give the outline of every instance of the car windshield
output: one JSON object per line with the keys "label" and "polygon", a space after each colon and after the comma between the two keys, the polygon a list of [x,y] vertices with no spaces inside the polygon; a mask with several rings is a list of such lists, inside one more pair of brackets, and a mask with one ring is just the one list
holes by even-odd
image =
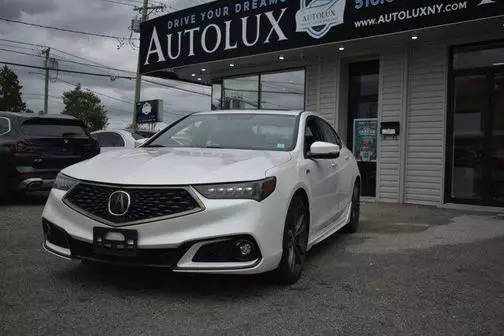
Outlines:
{"label": "car windshield", "polygon": [[295,145],[296,117],[291,115],[255,114],[196,114],[188,117],[168,128],[145,147],[177,147],[210,148],[243,149],[254,150],[291,151]]}

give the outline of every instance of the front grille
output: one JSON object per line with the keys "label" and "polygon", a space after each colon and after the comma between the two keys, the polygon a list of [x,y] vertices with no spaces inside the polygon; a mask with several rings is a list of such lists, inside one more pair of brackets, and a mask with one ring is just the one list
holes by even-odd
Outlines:
{"label": "front grille", "polygon": [[[174,217],[196,212],[203,209],[187,189],[180,187],[167,188],[165,187],[160,188],[158,187],[146,188],[100,185],[84,183],[80,183],[69,191],[64,200],[67,205],[80,212],[92,218],[107,224],[118,226],[129,225],[164,218]],[[124,191],[128,193],[130,197],[130,205],[128,210],[123,216],[115,216],[109,212],[109,199],[112,193],[118,191]]]}

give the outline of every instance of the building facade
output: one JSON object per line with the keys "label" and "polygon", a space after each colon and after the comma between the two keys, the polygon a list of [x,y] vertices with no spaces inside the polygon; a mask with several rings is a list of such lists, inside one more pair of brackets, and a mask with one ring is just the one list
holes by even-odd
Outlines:
{"label": "building facade", "polygon": [[358,160],[364,183],[363,194],[378,201],[435,205],[455,203],[503,207],[504,201],[504,7],[503,1],[481,0],[468,1],[322,0],[307,1],[254,0],[248,1],[218,1],[154,19],[143,24],[140,56],[143,74],[165,78],[177,78],[212,85],[212,109],[303,109],[317,112],[333,125]]}

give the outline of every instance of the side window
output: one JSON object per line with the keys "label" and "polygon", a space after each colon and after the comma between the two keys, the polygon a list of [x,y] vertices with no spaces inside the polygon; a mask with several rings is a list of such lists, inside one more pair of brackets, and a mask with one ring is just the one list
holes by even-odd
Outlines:
{"label": "side window", "polygon": [[123,138],[118,134],[116,133],[110,133],[109,132],[112,145],[111,147],[124,147],[125,145]]}
{"label": "side window", "polygon": [[319,126],[319,124],[315,118],[310,116],[307,120],[305,130],[304,148],[304,152],[305,154],[309,152],[311,146],[314,142],[321,141],[325,141],[325,138],[322,130]]}
{"label": "side window", "polygon": [[124,147],[125,145],[123,140],[121,136],[115,133],[105,132],[107,133],[99,133],[95,135],[100,147]]}
{"label": "side window", "polygon": [[9,119],[4,117],[0,117],[0,135],[4,135],[10,132],[11,128],[10,120]]}
{"label": "side window", "polygon": [[324,133],[327,142],[339,145],[341,149],[342,145],[342,144],[341,140],[335,131],[330,124],[325,121],[321,119],[317,119],[317,120],[320,124],[320,126]]}

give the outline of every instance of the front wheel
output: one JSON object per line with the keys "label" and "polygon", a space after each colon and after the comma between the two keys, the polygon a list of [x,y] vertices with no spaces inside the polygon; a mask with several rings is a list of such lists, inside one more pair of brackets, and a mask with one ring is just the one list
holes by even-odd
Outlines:
{"label": "front wheel", "polygon": [[305,261],[308,239],[308,224],[309,222],[307,206],[299,196],[292,200],[288,211],[284,230],[283,241],[283,252],[281,261],[277,271],[278,278],[282,284],[293,284],[300,278]]}
{"label": "front wheel", "polygon": [[353,190],[351,208],[350,219],[349,223],[345,226],[343,231],[347,233],[353,233],[357,232],[359,226],[360,220],[360,187],[358,182],[356,182]]}
{"label": "front wheel", "polygon": [[5,172],[0,166],[0,202],[2,202],[6,200],[7,199],[8,191],[8,185],[7,172]]}

